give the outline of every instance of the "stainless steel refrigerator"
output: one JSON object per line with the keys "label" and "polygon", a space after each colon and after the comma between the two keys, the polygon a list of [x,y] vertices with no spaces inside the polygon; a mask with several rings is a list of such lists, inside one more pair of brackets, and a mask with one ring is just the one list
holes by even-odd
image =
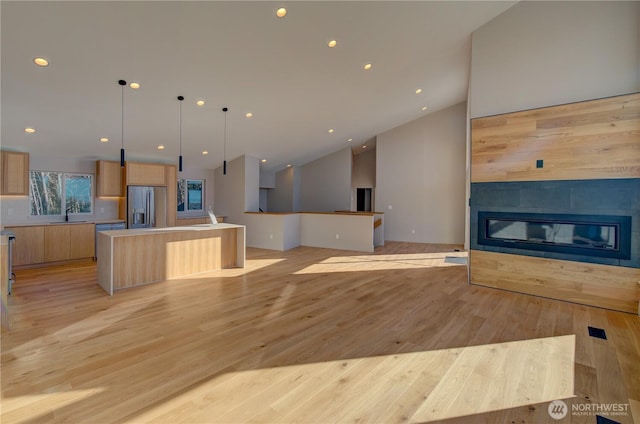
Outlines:
{"label": "stainless steel refrigerator", "polygon": [[138,228],[166,227],[166,187],[127,186],[127,229]]}

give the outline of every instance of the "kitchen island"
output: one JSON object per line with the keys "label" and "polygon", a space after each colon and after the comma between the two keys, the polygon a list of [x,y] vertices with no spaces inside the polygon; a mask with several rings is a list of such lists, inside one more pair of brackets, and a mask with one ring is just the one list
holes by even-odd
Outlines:
{"label": "kitchen island", "polygon": [[179,278],[200,273],[235,267],[244,267],[246,254],[245,227],[241,225],[221,223],[174,227],[105,231],[98,233],[97,252],[98,259],[97,270],[97,282],[104,290],[111,295],[118,290],[146,284]]}

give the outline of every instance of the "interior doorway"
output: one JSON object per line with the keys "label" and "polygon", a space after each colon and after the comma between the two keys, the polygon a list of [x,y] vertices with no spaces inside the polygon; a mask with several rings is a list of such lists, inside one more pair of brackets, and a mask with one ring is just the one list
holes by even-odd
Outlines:
{"label": "interior doorway", "polygon": [[364,212],[372,212],[372,188],[357,188],[357,195],[356,210]]}

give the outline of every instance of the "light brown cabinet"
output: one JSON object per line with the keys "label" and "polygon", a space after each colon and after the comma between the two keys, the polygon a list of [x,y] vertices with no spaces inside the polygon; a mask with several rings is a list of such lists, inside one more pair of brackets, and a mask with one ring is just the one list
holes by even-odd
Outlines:
{"label": "light brown cabinet", "polygon": [[21,195],[25,196],[29,194],[29,154],[21,152],[12,152],[2,150],[1,155],[0,186],[0,194],[5,195]]}
{"label": "light brown cabinet", "polygon": [[122,169],[119,162],[111,161],[101,161],[96,161],[96,178],[97,182],[96,193],[96,197],[123,197],[122,188]]}
{"label": "light brown cabinet", "polygon": [[131,185],[150,186],[166,186],[166,171],[167,165],[161,164],[130,162],[126,162],[125,166],[126,184],[127,186]]}
{"label": "light brown cabinet", "polygon": [[177,211],[177,171],[175,165],[166,165],[166,179],[165,183],[167,187],[167,194],[166,205],[167,209],[166,224],[169,228],[176,225]]}
{"label": "light brown cabinet", "polygon": [[27,226],[7,227],[17,235],[13,251],[13,262],[14,266],[28,265],[87,258],[93,258],[95,254],[95,224],[59,224]]}

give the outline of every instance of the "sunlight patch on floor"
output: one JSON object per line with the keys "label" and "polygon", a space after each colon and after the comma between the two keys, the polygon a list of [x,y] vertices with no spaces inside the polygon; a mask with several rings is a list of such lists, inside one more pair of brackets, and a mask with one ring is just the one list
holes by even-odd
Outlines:
{"label": "sunlight patch on floor", "polygon": [[311,265],[294,273],[297,274],[329,273],[336,272],[355,272],[383,270],[428,268],[437,267],[458,266],[466,264],[467,252],[436,252],[434,253],[398,254],[378,255],[341,256],[328,258],[319,263]]}
{"label": "sunlight patch on floor", "polygon": [[50,422],[55,410],[60,409],[64,407],[102,393],[105,389],[100,387],[83,390],[71,390],[68,386],[55,393],[34,394],[23,396],[11,397],[3,396],[1,400],[2,402],[2,423],[36,422]]}
{"label": "sunlight patch on floor", "polygon": [[221,375],[150,409],[136,417],[136,421],[169,420],[183,414],[195,422],[354,422],[427,422],[495,411],[574,397],[574,373],[575,335],[562,336],[441,350],[349,359],[234,372]]}

